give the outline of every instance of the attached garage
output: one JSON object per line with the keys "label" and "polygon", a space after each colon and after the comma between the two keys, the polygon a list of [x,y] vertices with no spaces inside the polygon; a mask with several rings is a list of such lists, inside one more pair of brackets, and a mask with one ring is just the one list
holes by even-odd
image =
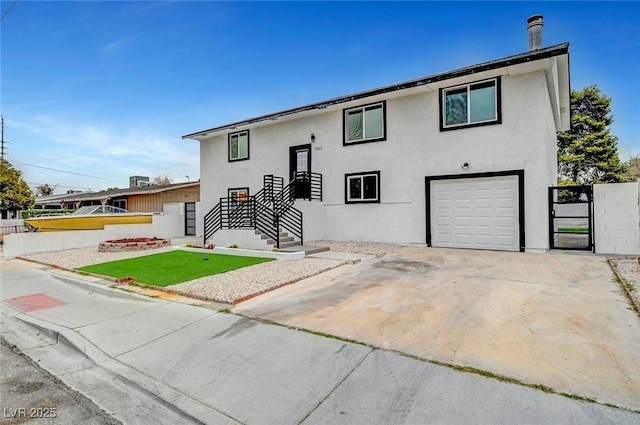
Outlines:
{"label": "attached garage", "polygon": [[428,246],[441,247],[517,251],[524,251],[524,172],[520,170],[503,172],[426,177],[427,233],[427,242]]}

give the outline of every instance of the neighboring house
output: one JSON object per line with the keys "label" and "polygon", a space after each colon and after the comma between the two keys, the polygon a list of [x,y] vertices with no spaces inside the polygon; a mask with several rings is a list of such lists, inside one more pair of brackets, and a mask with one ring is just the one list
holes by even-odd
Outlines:
{"label": "neighboring house", "polygon": [[149,186],[121,189],[113,189],[96,192],[85,192],[47,196],[36,198],[35,208],[55,208],[76,209],[82,206],[104,204],[126,209],[132,212],[163,212],[163,204],[172,203],[199,202],[200,196],[200,182],[192,182],[188,183],[178,183],[160,186]]}
{"label": "neighboring house", "polygon": [[196,205],[200,200],[200,181],[196,182],[180,183],[165,185],[157,185],[120,189],[114,189],[97,192],[86,192],[40,197],[36,199],[35,208],[54,208],[75,209],[89,205],[110,205],[128,210],[132,212],[163,212],[169,214],[185,215],[185,235],[196,235]]}
{"label": "neighboring house", "polygon": [[225,125],[182,136],[200,142],[202,212],[209,212],[204,220],[205,242],[230,229],[256,228],[274,239],[274,224],[303,240],[319,239],[419,243],[431,246],[543,252],[548,249],[548,187],[556,184],[556,133],[570,127],[569,43],[541,48],[542,16],[529,19],[530,50],[525,53]]}

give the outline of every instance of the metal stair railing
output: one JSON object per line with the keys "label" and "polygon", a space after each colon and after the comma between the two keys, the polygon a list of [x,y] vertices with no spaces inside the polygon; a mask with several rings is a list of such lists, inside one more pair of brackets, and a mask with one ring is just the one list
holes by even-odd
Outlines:
{"label": "metal stair railing", "polygon": [[296,172],[293,179],[284,187],[284,178],[272,175],[265,175],[263,179],[263,188],[254,195],[250,196],[245,201],[240,201],[236,198],[220,198],[220,202],[205,215],[204,222],[204,243],[217,231],[224,228],[230,229],[253,228],[261,232],[276,242],[276,247],[280,248],[280,227],[286,229],[291,235],[300,239],[300,243],[303,244],[303,217],[302,212],[293,207],[297,197],[296,190],[304,189],[302,199],[322,201],[322,175],[318,173]]}
{"label": "metal stair railing", "polygon": [[222,219],[221,202],[215,206],[205,215],[204,220],[204,243],[206,244],[207,240],[218,230],[222,229]]}
{"label": "metal stair railing", "polygon": [[[292,206],[295,202],[296,185],[299,180],[295,178],[284,187],[279,193],[274,196],[273,209],[276,226],[284,228],[294,236],[299,238],[302,246],[303,242],[303,223],[302,212]],[[277,245],[279,249],[279,231]]]}

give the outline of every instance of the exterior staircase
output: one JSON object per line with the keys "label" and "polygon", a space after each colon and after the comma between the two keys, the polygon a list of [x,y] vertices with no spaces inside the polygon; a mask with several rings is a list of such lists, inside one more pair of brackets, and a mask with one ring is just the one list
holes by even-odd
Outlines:
{"label": "exterior staircase", "polygon": [[[279,237],[280,244],[279,249],[286,248],[296,246],[300,246],[302,245],[299,240],[295,240],[293,236],[291,236],[286,232],[280,232],[280,239]],[[259,236],[263,240],[265,240],[267,244],[274,248],[276,247],[276,241],[260,231],[261,230],[255,230],[255,234]]]}
{"label": "exterior staircase", "polygon": [[270,246],[280,249],[286,249],[296,246],[303,246],[303,216],[301,211],[297,210],[294,206],[297,199],[316,200],[322,201],[322,175],[317,173],[303,172],[297,172],[292,180],[285,186],[283,182],[284,178],[265,174],[263,188],[255,194],[242,200],[234,198],[220,198],[220,202],[216,205],[204,216],[204,244],[208,243],[210,238],[220,229],[254,229],[256,235],[265,241],[265,250]]}

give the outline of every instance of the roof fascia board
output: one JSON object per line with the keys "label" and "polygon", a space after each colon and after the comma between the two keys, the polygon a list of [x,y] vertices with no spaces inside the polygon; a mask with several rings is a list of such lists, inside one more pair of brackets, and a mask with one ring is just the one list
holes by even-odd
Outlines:
{"label": "roof fascia board", "polygon": [[479,64],[429,76],[375,89],[335,98],[320,102],[248,119],[182,136],[182,139],[198,139],[220,131],[230,130],[268,120],[272,121],[285,116],[316,110],[322,110],[329,107],[387,93],[433,84],[438,82],[502,68],[511,67],[520,64],[554,57],[567,54],[569,49],[569,42],[545,48]]}
{"label": "roof fascia board", "polygon": [[[58,195],[61,197],[54,200],[58,202],[70,202],[85,201],[109,199],[119,197],[135,195],[154,194],[170,190],[196,186],[200,184],[200,181],[172,186],[162,186],[148,190],[140,190],[128,192],[124,191],[104,193],[99,192],[90,194],[78,194]],[[36,200],[36,203],[43,203],[43,200]],[[52,200],[46,201],[51,202]]]}

